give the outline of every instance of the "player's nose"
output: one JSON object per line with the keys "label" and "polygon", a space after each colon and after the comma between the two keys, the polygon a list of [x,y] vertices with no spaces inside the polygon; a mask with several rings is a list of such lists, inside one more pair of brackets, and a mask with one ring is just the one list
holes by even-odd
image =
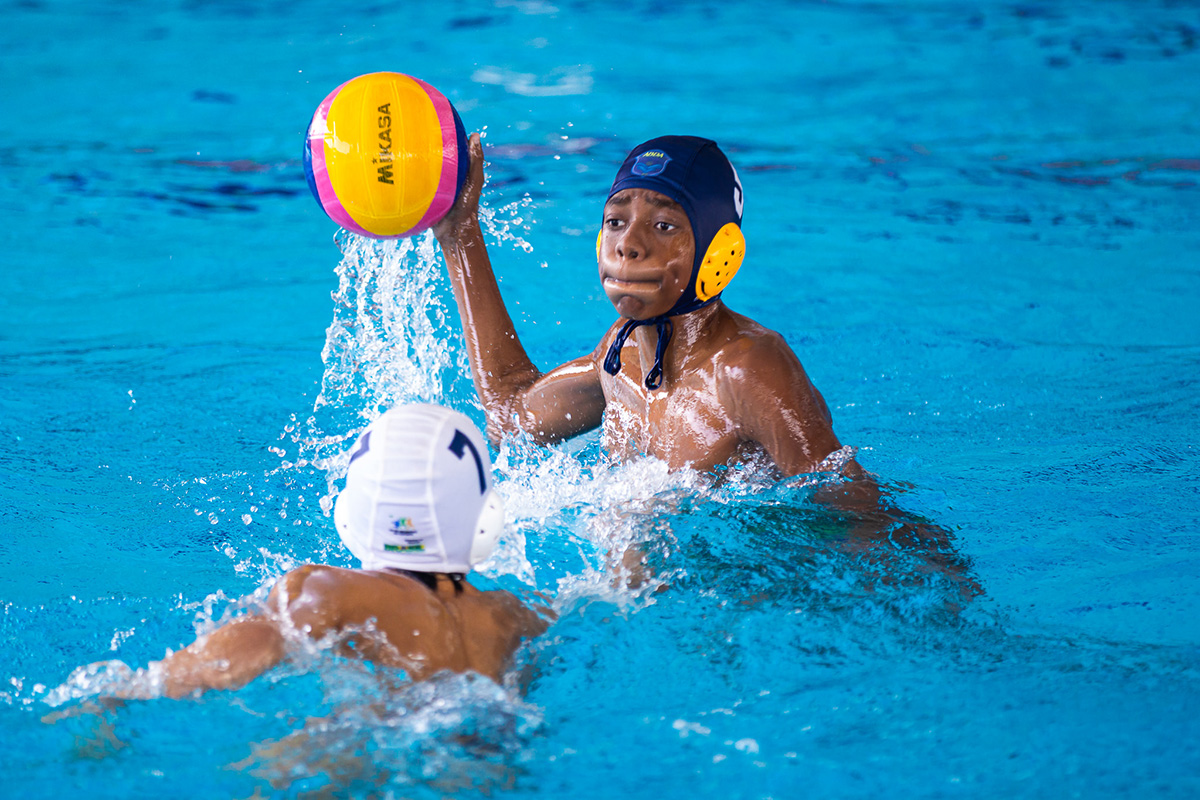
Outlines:
{"label": "player's nose", "polygon": [[629,225],[615,244],[618,256],[624,259],[637,259],[645,257],[648,249],[648,238],[638,225]]}

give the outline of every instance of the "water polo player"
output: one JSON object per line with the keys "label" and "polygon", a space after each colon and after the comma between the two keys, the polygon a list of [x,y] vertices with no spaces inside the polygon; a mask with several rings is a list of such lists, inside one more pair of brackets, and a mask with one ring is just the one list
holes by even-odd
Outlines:
{"label": "water polo player", "polygon": [[477,590],[464,576],[490,553],[503,527],[503,504],[492,487],[486,442],[467,416],[435,405],[409,405],[386,412],[360,436],[352,452],[345,489],[338,497],[334,514],[337,531],[349,550],[362,562],[362,570],[308,564],[284,575],[274,586],[262,611],[237,618],[133,676],[119,695],[130,697],[181,697],[204,690],[238,688],[294,653],[305,641],[320,640],[335,647],[338,653],[404,669],[410,678],[418,681],[443,670],[477,672],[498,681],[521,640],[541,633],[547,624],[510,592]]}
{"label": "water polo player", "polygon": [[[688,136],[663,136],[635,147],[621,166],[607,198],[597,249],[600,279],[619,316],[594,351],[543,374],[533,365],[519,341],[497,286],[478,221],[478,205],[483,179],[483,150],[477,135],[470,138],[471,168],[456,205],[433,229],[444,252],[464,330],[476,388],[486,408],[493,439],[519,428],[546,444],[604,425],[603,444],[614,455],[651,454],[675,468],[686,466],[704,470],[745,457],[753,450],[764,450],[785,475],[811,472],[840,447],[826,404],[782,336],[725,307],[720,294],[739,267],[745,249],[741,234],[742,190],[736,171],[714,141]],[[845,469],[859,472],[852,460]]]}

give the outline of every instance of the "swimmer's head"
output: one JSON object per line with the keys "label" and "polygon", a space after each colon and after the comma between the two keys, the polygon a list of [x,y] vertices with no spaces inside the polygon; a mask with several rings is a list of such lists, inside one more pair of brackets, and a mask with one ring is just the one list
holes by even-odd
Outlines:
{"label": "swimmer's head", "polygon": [[466,573],[490,554],[503,528],[503,502],[492,487],[490,459],[484,438],[467,416],[438,405],[414,404],[391,409],[369,426],[351,449],[345,489],[338,495],[334,513],[335,524],[341,539],[366,569],[393,568],[425,572]]}
{"label": "swimmer's head", "polygon": [[693,136],[663,136],[645,142],[633,149],[624,161],[608,194],[609,199],[625,189],[644,188],[666,195],[680,205],[688,217],[695,240],[695,256],[690,280],[682,295],[665,316],[671,316],[695,310],[718,296],[739,268],[744,254],[744,241],[740,230],[743,202],[741,183],[733,166],[714,141]]}

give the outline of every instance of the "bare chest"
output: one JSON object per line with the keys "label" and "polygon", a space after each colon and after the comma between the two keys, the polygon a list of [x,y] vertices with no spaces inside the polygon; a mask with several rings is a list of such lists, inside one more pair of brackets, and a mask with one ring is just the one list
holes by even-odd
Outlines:
{"label": "bare chest", "polygon": [[658,390],[648,390],[632,375],[623,370],[617,376],[607,377],[603,382],[606,404],[602,436],[605,449],[616,458],[625,460],[642,455],[651,455],[664,461],[673,469],[688,466],[704,471],[727,462],[736,455],[741,441],[736,424],[720,401],[712,377],[701,373],[689,375],[682,380],[668,381]]}

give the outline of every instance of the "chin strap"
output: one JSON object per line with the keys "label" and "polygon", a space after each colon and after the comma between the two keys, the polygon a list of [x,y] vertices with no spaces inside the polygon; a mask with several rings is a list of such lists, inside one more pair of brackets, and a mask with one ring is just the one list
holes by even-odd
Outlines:
{"label": "chin strap", "polygon": [[619,330],[608,351],[604,363],[604,370],[611,375],[615,375],[620,371],[621,365],[620,353],[627,339],[637,327],[655,324],[658,336],[653,366],[645,378],[645,386],[651,390],[656,390],[662,385],[663,375],[663,359],[673,333],[673,324],[668,316],[665,315],[645,320],[627,320]]}
{"label": "chin strap", "polygon": [[706,300],[702,301],[686,294],[665,314],[645,320],[629,319],[622,325],[608,351],[603,365],[606,372],[611,375],[615,375],[620,371],[621,363],[620,352],[628,338],[636,328],[653,324],[657,327],[658,338],[654,362],[644,381],[648,389],[655,390],[661,387],[663,378],[663,359],[673,334],[672,316],[687,314],[715,303],[721,297],[719,292]]}

